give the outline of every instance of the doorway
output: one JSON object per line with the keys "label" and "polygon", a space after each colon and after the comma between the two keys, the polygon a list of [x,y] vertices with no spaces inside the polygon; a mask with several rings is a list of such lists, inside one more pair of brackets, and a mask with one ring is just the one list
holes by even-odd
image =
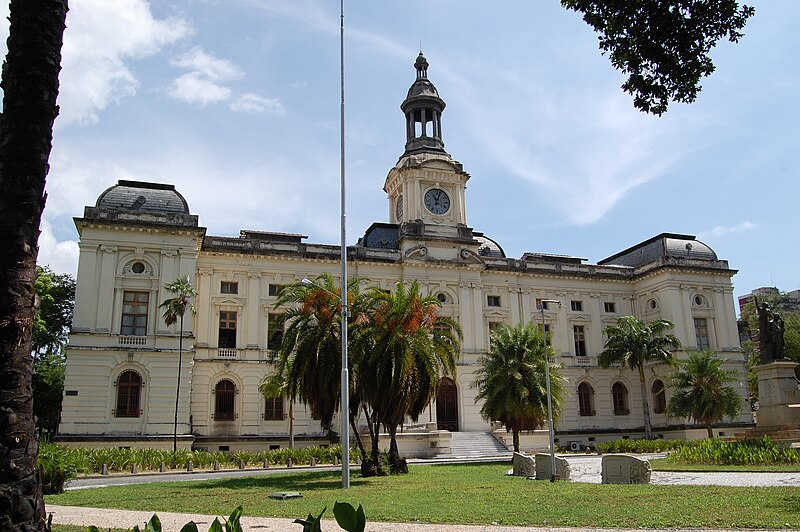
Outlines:
{"label": "doorway", "polygon": [[440,381],[436,400],[437,420],[437,430],[446,430],[454,432],[459,430],[458,419],[458,397],[456,384],[452,379],[445,377]]}

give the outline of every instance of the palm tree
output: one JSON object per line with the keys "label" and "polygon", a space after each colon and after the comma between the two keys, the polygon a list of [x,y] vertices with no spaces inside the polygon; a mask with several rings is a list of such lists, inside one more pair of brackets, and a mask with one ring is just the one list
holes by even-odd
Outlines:
{"label": "palm tree", "polygon": [[173,451],[177,452],[177,427],[181,377],[182,361],[182,345],[184,325],[184,316],[188,309],[193,316],[196,312],[195,308],[191,303],[191,299],[197,295],[196,291],[191,284],[188,276],[181,276],[175,280],[164,285],[165,290],[176,296],[166,300],[158,307],[164,310],[163,317],[164,321],[167,326],[171,326],[179,321],[179,356],[177,374],[176,399],[175,405],[173,439]]}
{"label": "palm tree", "polygon": [[279,293],[275,308],[293,305],[278,318],[285,329],[278,349],[279,373],[285,376],[287,397],[291,400],[298,399],[311,408],[324,430],[329,430],[340,403],[341,345],[341,290],[335,284],[332,275],[324,274],[309,283],[292,283],[283,287]]}
{"label": "palm tree", "polygon": [[709,439],[713,437],[712,425],[725,417],[734,418],[740,414],[743,403],[741,395],[728,384],[739,381],[739,375],[736,371],[721,369],[724,362],[712,350],[688,352],[688,359],[679,365],[679,369],[668,377],[670,387],[675,389],[675,394],[670,398],[667,408],[667,414],[671,417],[690,418],[706,427]]}
{"label": "palm tree", "polygon": [[[479,360],[479,366],[473,386],[479,390],[475,402],[482,401],[481,414],[486,421],[500,420],[512,434],[514,451],[519,453],[519,434],[521,430],[532,430],[543,426],[547,419],[546,364],[549,350],[539,328],[532,324],[512,326],[502,325],[492,333],[489,352]],[[563,381],[556,365],[550,365],[551,390],[554,422],[558,417],[564,394]]]}
{"label": "palm tree", "polygon": [[[266,399],[271,399],[284,398],[288,396],[288,381],[283,373],[280,372],[265,376],[260,385],[259,390]],[[289,448],[294,449],[294,427],[293,402],[289,398],[288,403],[289,435]]]}
{"label": "palm tree", "polygon": [[[370,322],[366,330],[371,342],[371,349],[363,354],[358,369],[363,397],[373,410],[372,424],[377,436],[377,424],[381,422],[390,434],[389,462],[393,473],[407,473],[406,461],[400,457],[396,439],[397,429],[407,415],[415,422],[437,393],[439,382],[444,376],[456,376],[456,362],[460,352],[461,330],[456,320],[437,314],[441,304],[434,295],[422,296],[419,282],[415,281],[408,287],[399,282],[392,293],[374,287],[368,294],[371,302],[368,312]],[[371,460],[378,462],[377,438],[373,436]]]}
{"label": "palm tree", "polygon": [[3,188],[0,203],[0,232],[3,236],[3,251],[0,255],[0,412],[0,434],[4,435],[0,459],[0,528],[7,530],[43,530],[45,526],[45,507],[36,471],[38,452],[33,414],[31,333],[36,313],[35,284],[39,229],[45,198],[44,190],[52,139],[53,124],[58,112],[57,101],[62,41],[67,9],[67,0],[11,0],[10,5],[10,27],[6,56],[2,71],[3,107],[0,117],[0,182]]}
{"label": "palm tree", "polygon": [[639,373],[644,420],[645,435],[647,439],[652,439],[652,432],[644,368],[645,364],[651,361],[674,365],[675,361],[674,355],[666,348],[676,349],[680,347],[680,342],[677,337],[666,332],[674,327],[673,323],[667,320],[657,320],[648,324],[632,316],[622,316],[617,321],[617,325],[608,327],[603,331],[607,338],[604,351],[598,356],[598,362],[601,367],[607,368],[613,364],[620,363]]}

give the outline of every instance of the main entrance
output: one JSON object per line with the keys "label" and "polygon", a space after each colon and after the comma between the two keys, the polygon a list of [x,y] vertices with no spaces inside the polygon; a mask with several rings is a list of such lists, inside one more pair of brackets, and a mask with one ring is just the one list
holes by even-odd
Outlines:
{"label": "main entrance", "polygon": [[447,430],[453,432],[459,430],[458,419],[458,401],[456,385],[452,379],[445,377],[440,382],[436,400],[437,418],[437,426],[438,430]]}

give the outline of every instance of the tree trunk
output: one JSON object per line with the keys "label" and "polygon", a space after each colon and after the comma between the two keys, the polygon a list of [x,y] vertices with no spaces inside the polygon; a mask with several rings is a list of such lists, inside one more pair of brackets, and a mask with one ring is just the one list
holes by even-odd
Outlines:
{"label": "tree trunk", "polygon": [[638,369],[639,373],[640,384],[642,401],[644,420],[645,438],[649,440],[653,439],[650,416],[649,403],[646,385],[646,380],[644,370],[644,366],[640,365]]}
{"label": "tree trunk", "polygon": [[408,468],[406,460],[400,456],[396,438],[397,430],[397,426],[388,426],[390,437],[390,444],[388,460],[389,460],[390,468],[392,474],[408,474]]}
{"label": "tree trunk", "polygon": [[40,220],[45,201],[44,189],[52,138],[52,126],[58,111],[56,106],[63,34],[67,9],[66,0],[12,0],[10,4],[10,32],[8,40],[8,53],[2,74],[3,110],[0,121],[0,232],[3,236],[3,250],[0,254],[0,413],[0,530],[45,530],[45,510],[36,465],[38,452],[33,415],[31,335],[36,308],[34,284]]}
{"label": "tree trunk", "polygon": [[713,438],[713,424],[710,422],[709,421],[706,425],[708,436],[709,439]]}
{"label": "tree trunk", "polygon": [[293,402],[290,397],[288,400],[289,405],[288,409],[289,423],[289,448],[292,449],[294,448],[294,425],[293,406]]}
{"label": "tree trunk", "polygon": [[176,396],[174,417],[173,436],[173,452],[177,453],[177,434],[178,414],[180,391],[181,377],[182,355],[183,326],[184,324],[183,319],[183,315],[180,316],[179,339],[179,356],[177,374]]}
{"label": "tree trunk", "polygon": [[512,439],[514,452],[520,453],[520,447],[519,430],[513,427],[512,432]]}

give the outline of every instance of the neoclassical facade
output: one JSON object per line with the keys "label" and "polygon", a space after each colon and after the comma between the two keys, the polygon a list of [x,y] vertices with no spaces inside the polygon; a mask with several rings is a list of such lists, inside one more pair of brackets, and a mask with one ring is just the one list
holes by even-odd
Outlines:
{"label": "neoclassical facade", "polygon": [[[275,328],[277,294],[282,285],[327,273],[339,278],[339,246],[308,243],[304,235],[243,230],[238,237],[210,236],[173,185],[123,180],[108,189],[75,221],[81,239],[75,313],[68,351],[60,440],[77,445],[171,446],[176,402],[180,446],[220,450],[287,446],[289,406],[284,399],[265,400],[257,388],[264,377],[274,371],[273,354],[281,332]],[[353,246],[348,246],[349,274],[367,285],[391,289],[396,283],[417,280],[442,302],[442,312],[458,320],[464,332],[457,377],[443,381],[437,398],[422,417],[428,430],[489,431],[497,427],[481,418],[472,383],[479,358],[488,349],[490,332],[501,324],[540,323],[543,317],[570,393],[556,427],[558,443],[564,446],[586,445],[608,439],[644,435],[638,374],[626,368],[599,369],[596,360],[604,345],[603,329],[625,314],[647,320],[670,319],[685,349],[714,349],[742,378],[738,388],[746,398],[744,358],[739,346],[731,280],[736,271],[694,236],[663,233],[591,265],[581,258],[535,253],[508,258],[498,243],[467,225],[466,183],[471,177],[444,149],[441,117],[446,105],[427,76],[428,63],[421,53],[415,64],[416,77],[402,105],[407,135],[405,150],[384,181],[391,219],[372,224]],[[669,367],[647,366],[647,386],[654,434],[670,438],[705,434],[683,420],[667,419],[663,410],[671,391],[664,386]],[[185,315],[182,362],[179,369],[179,324],[166,326],[158,305],[171,296],[163,285],[187,274],[197,290],[196,315]],[[293,404],[297,445],[326,441],[314,416],[303,404]],[[724,435],[752,423],[749,411],[717,428]],[[179,371],[182,385],[175,390]]]}

